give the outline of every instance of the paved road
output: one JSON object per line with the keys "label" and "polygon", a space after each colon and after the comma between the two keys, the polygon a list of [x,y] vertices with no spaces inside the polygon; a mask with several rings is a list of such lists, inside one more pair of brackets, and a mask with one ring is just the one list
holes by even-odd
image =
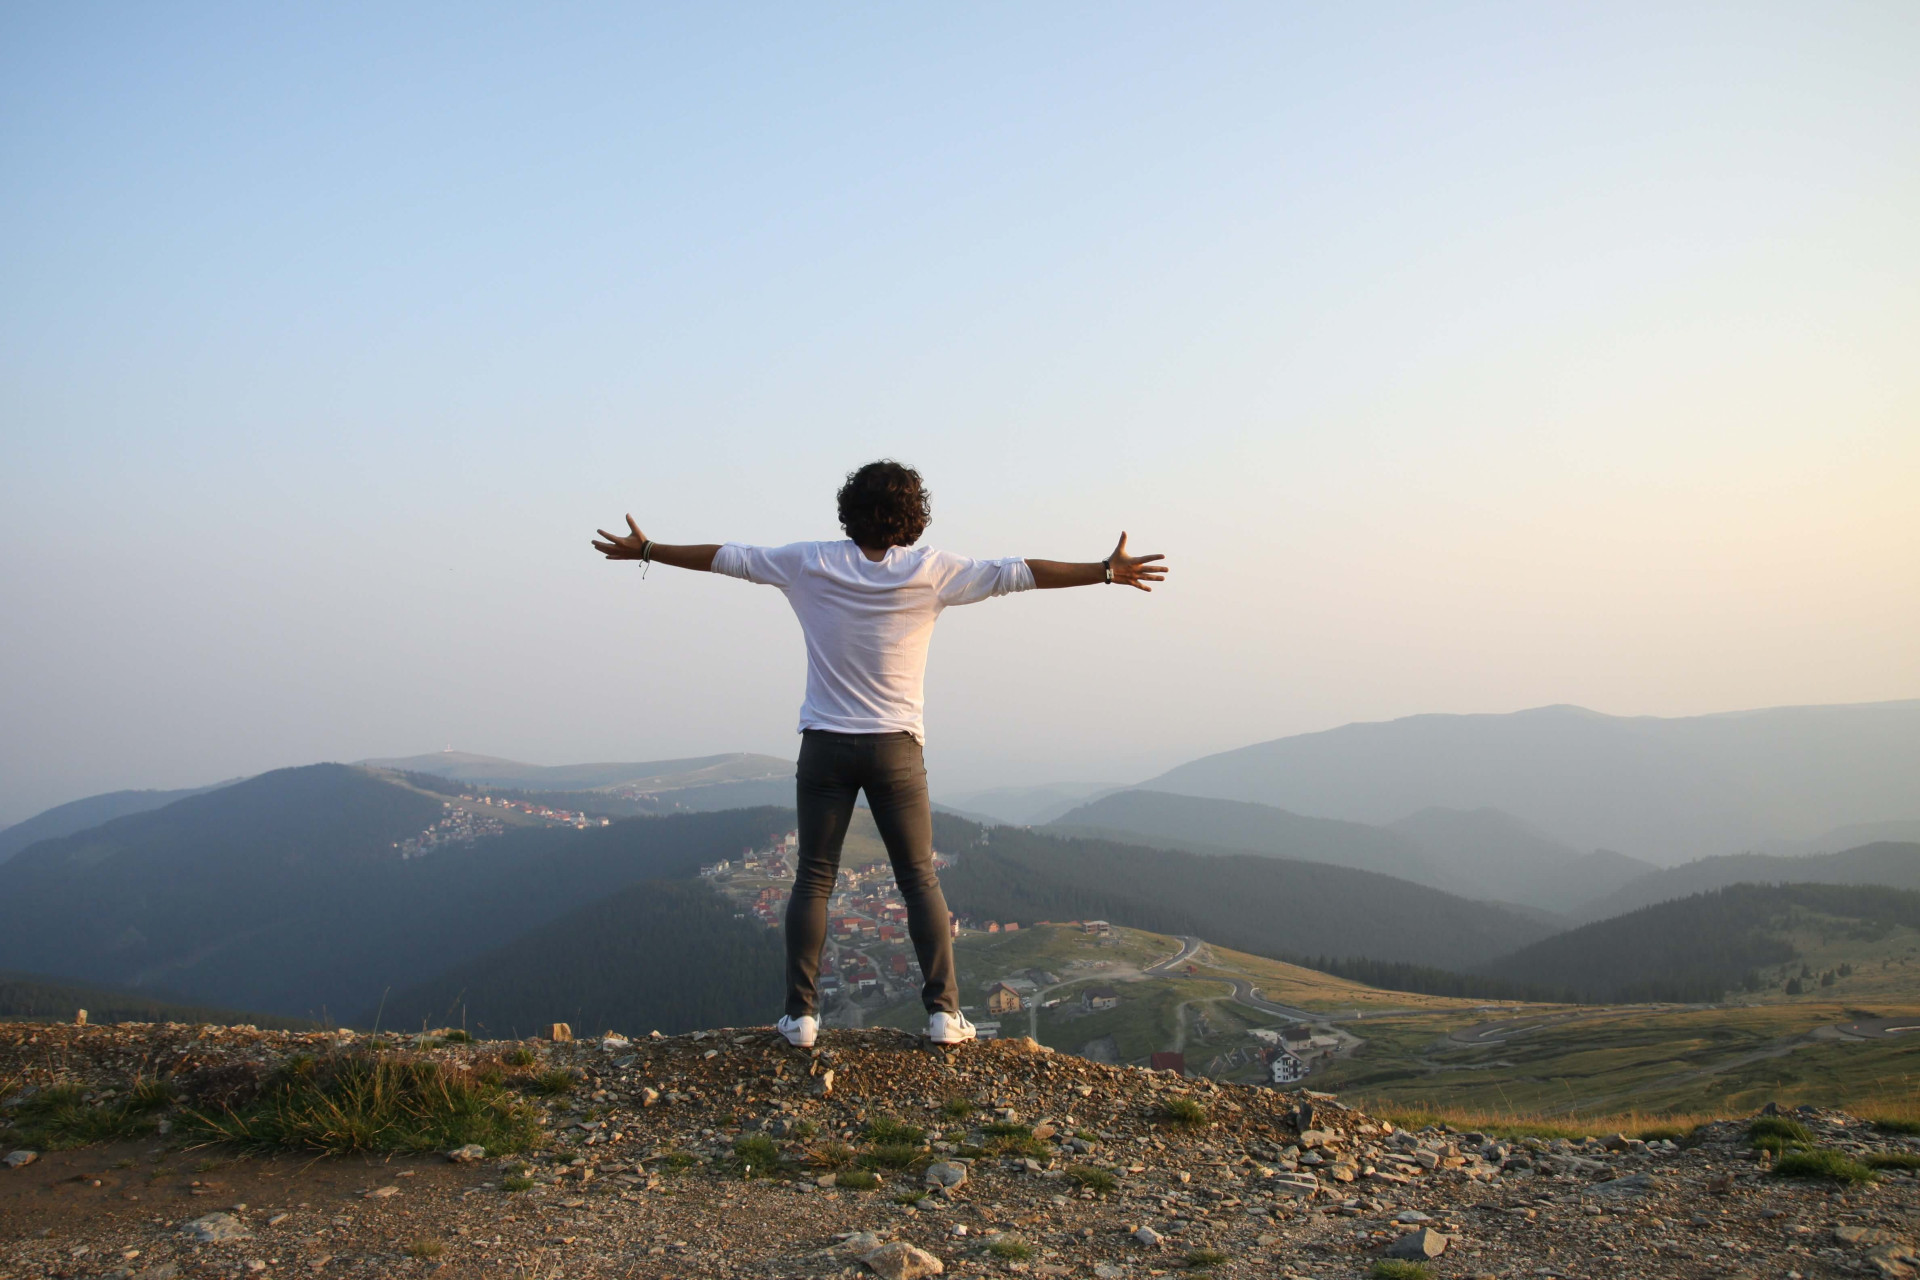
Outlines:
{"label": "paved road", "polygon": [[1166,973],[1174,967],[1188,962],[1204,943],[1202,939],[1196,937],[1180,936],[1182,947],[1176,955],[1146,967],[1142,973],[1156,975]]}
{"label": "paved road", "polygon": [[1840,1033],[1851,1038],[1869,1039],[1892,1038],[1905,1033],[1920,1033],[1920,1016],[1911,1015],[1900,1018],[1888,1018],[1865,1020],[1847,1024],[1839,1024],[1836,1028]]}

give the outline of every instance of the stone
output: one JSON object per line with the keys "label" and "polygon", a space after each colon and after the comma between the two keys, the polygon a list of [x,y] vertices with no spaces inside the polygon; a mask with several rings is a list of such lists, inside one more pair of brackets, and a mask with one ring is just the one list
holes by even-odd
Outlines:
{"label": "stone", "polygon": [[1163,1243],[1163,1238],[1161,1234],[1148,1226],[1142,1226],[1134,1231],[1131,1237],[1137,1245],[1147,1248],[1159,1248]]}
{"label": "stone", "polygon": [[464,1164],[473,1163],[483,1160],[486,1156],[485,1148],[478,1144],[470,1143],[449,1151],[446,1155],[451,1162]]}
{"label": "stone", "polygon": [[9,1153],[4,1159],[0,1159],[0,1164],[9,1169],[18,1169],[30,1164],[39,1159],[39,1152],[27,1149],[18,1149]]}
{"label": "stone", "polygon": [[861,1257],[862,1264],[885,1280],[919,1280],[923,1277],[942,1274],[945,1266],[938,1257],[905,1241],[894,1241],[882,1245]]}
{"label": "stone", "polygon": [[1092,1270],[1096,1280],[1123,1280],[1127,1273],[1124,1268],[1110,1263],[1097,1263]]}
{"label": "stone", "polygon": [[399,1193],[399,1186],[391,1184],[374,1188],[364,1193],[364,1199],[382,1199],[392,1197]]}
{"label": "stone", "polygon": [[1395,1221],[1404,1224],[1422,1224],[1432,1220],[1429,1215],[1419,1211],[1410,1209],[1399,1212],[1395,1217]]}
{"label": "stone", "polygon": [[968,1179],[968,1172],[964,1166],[948,1162],[937,1162],[927,1168],[924,1178],[927,1185],[942,1190],[953,1190],[965,1184]]}
{"label": "stone", "polygon": [[573,1035],[569,1023],[555,1023],[551,1025],[549,1039],[556,1043],[566,1043],[573,1041]]}
{"label": "stone", "polygon": [[602,1049],[608,1052],[617,1052],[629,1048],[632,1042],[624,1037],[610,1033],[603,1038],[601,1042]]}
{"label": "stone", "polygon": [[813,1092],[818,1096],[828,1096],[832,1093],[835,1076],[835,1072],[832,1068],[820,1072],[813,1086]]}
{"label": "stone", "polygon": [[220,1243],[248,1239],[251,1235],[244,1222],[230,1213],[216,1212],[183,1224],[178,1232],[196,1243]]}
{"label": "stone", "polygon": [[835,1252],[854,1257],[861,1257],[879,1248],[884,1241],[875,1233],[868,1231],[849,1233],[841,1238],[834,1248]]}
{"label": "stone", "polygon": [[661,1096],[657,1089],[650,1087],[643,1087],[639,1092],[640,1101],[643,1108],[655,1106],[660,1100]]}
{"label": "stone", "polygon": [[1423,1226],[1403,1235],[1384,1250],[1384,1256],[1388,1258],[1421,1261],[1432,1259],[1444,1253],[1450,1241],[1449,1237]]}
{"label": "stone", "polygon": [[173,1262],[164,1262],[143,1269],[132,1274],[130,1280],[176,1280],[179,1274],[178,1264]]}

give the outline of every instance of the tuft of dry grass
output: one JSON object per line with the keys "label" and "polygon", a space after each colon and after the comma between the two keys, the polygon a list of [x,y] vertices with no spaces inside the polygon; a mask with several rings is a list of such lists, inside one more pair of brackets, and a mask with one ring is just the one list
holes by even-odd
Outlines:
{"label": "tuft of dry grass", "polygon": [[1590,1136],[1601,1137],[1620,1133],[1650,1141],[1661,1138],[1679,1141],[1700,1125],[1728,1117],[1713,1113],[1683,1113],[1661,1114],[1625,1112],[1584,1116],[1538,1112],[1496,1111],[1442,1104],[1429,1104],[1407,1107],[1378,1106],[1365,1108],[1376,1118],[1386,1120],[1400,1128],[1417,1129],[1430,1125],[1442,1125],[1463,1131],[1476,1131],[1503,1138],[1579,1139]]}

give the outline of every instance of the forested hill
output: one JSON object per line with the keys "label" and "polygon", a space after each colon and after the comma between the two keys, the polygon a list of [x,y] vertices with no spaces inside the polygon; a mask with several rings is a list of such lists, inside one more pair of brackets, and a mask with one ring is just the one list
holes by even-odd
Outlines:
{"label": "forested hill", "polygon": [[246,1024],[279,1029],[313,1029],[317,1024],[305,1019],[287,1018],[179,1002],[146,992],[74,982],[34,974],[0,973],[0,1019],[59,1022],[72,1021],[80,1010],[86,1010],[90,1024],[99,1025],[121,1022],[157,1022],[212,1023],[220,1025]]}
{"label": "forested hill", "polygon": [[362,768],[323,765],[281,771],[28,849],[0,867],[0,967],[118,985],[162,987],[194,1001],[301,1017],[340,1017],[374,1007],[385,988],[409,986],[567,912],[645,879],[693,876],[699,864],[760,844],[791,826],[790,810],[752,809],[628,820],[597,828],[511,828],[503,835],[404,861],[393,846],[441,818],[441,801]]}
{"label": "forested hill", "polygon": [[1207,856],[1083,838],[1063,838],[1021,828],[987,828],[949,814],[934,813],[936,846],[957,859],[942,878],[952,908],[977,918],[1022,921],[1097,918],[1159,932],[1196,935],[1234,949],[1283,958],[1305,955],[1354,956],[1451,968],[1471,967],[1549,934],[1551,927],[1503,907],[1467,900],[1392,877],[1342,867],[1256,856]]}
{"label": "forested hill", "polygon": [[1821,920],[1838,920],[1868,932],[1897,924],[1920,929],[1920,893],[1876,887],[1805,884],[1770,886],[1742,884],[1659,904],[1550,937],[1482,966],[1482,972],[1511,981],[1530,984],[1548,996],[1586,1003],[1650,1001],[1712,1002],[1758,977],[1758,970],[1797,958],[1788,932]]}
{"label": "forested hill", "polygon": [[459,1026],[484,1036],[516,1038],[543,1032],[554,1022],[566,1022],[581,1036],[612,1029],[635,1034],[764,1023],[778,1016],[784,969],[782,933],[738,916],[736,907],[701,882],[650,881],[624,889],[554,920],[430,980],[390,996],[383,1009],[367,1008],[356,1024],[394,1027]]}
{"label": "forested hill", "polygon": [[1882,841],[1828,854],[1793,856],[1742,854],[1701,859],[1636,879],[1608,896],[1583,904],[1576,915],[1583,920],[1601,920],[1649,905],[1740,883],[1767,884],[1799,883],[1844,884],[1873,884],[1920,891],[1920,843]]}

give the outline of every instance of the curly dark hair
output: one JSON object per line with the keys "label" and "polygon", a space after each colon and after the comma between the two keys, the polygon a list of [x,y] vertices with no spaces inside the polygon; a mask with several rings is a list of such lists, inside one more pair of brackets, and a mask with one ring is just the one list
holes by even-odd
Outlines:
{"label": "curly dark hair", "polygon": [[912,546],[921,536],[931,519],[930,496],[918,471],[888,458],[867,464],[850,473],[837,495],[839,521],[847,535],[860,546],[880,551],[893,546]]}

